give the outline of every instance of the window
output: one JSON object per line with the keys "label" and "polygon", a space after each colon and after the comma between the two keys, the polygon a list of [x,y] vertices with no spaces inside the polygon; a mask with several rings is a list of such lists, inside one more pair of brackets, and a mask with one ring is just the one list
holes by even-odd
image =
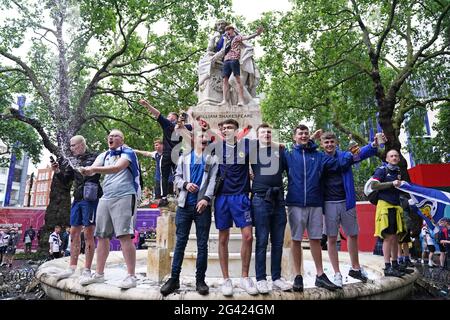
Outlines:
{"label": "window", "polygon": [[13,181],[15,182],[19,182],[20,184],[21,178],[22,169],[15,168],[14,170],[14,174]]}
{"label": "window", "polygon": [[0,193],[4,192],[5,190],[6,185],[4,184],[0,184]]}

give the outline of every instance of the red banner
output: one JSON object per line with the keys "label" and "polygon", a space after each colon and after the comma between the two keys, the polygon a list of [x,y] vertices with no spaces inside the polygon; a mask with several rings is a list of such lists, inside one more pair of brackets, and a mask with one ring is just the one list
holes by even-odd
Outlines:
{"label": "red banner", "polygon": [[[31,225],[36,232],[37,233],[44,223],[45,212],[45,208],[22,208],[7,207],[3,208],[0,208],[0,226],[5,226],[17,227],[20,237],[17,246],[18,249],[24,249],[23,233]],[[37,249],[38,245],[38,241],[36,236],[32,243],[32,250]]]}

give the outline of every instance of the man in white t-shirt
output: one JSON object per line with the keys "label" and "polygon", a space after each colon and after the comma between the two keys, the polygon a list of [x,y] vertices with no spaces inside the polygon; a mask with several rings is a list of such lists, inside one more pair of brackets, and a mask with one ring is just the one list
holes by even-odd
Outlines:
{"label": "man in white t-shirt", "polygon": [[98,173],[105,174],[103,185],[103,195],[100,199],[97,209],[97,215],[95,235],[98,239],[97,250],[97,261],[96,272],[89,278],[80,280],[80,284],[85,285],[105,282],[104,270],[110,247],[110,240],[114,235],[119,239],[128,273],[125,279],[119,284],[120,288],[125,289],[136,287],[135,265],[136,261],[136,249],[133,242],[136,219],[136,211],[141,192],[139,174],[139,166],[136,155],[132,149],[124,145],[124,136],[121,131],[114,129],[108,134],[108,142],[109,150],[100,154],[91,167],[80,167],[80,173],[87,176]]}
{"label": "man in white t-shirt", "polygon": [[49,250],[50,256],[54,259],[60,258],[61,256],[61,249],[62,241],[59,235],[61,230],[61,227],[57,225],[56,227],[55,225],[54,231],[49,237]]}

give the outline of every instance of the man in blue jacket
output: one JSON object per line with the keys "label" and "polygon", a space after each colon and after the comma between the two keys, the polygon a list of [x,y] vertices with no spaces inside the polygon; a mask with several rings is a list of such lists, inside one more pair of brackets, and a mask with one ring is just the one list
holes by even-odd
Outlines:
{"label": "man in blue jacket", "polygon": [[352,167],[348,165],[347,157],[352,157],[351,164],[354,164],[377,154],[377,138],[373,142],[361,148],[353,155],[348,151],[342,151],[337,148],[338,139],[333,132],[325,132],[320,136],[321,146],[327,155],[336,159],[345,169],[341,169],[337,172],[330,172],[326,173],[323,180],[324,201],[324,213],[325,233],[328,238],[328,254],[335,273],[334,278],[334,282],[337,286],[342,287],[342,276],[339,267],[338,253],[336,243],[340,225],[341,225],[347,237],[348,250],[352,266],[349,272],[349,276],[360,280],[365,283],[367,280],[367,273],[360,267],[358,256],[358,234],[359,228],[356,213],[356,208],[355,191]]}
{"label": "man in blue jacket", "polygon": [[307,126],[300,124],[294,130],[294,145],[289,145],[285,152],[288,169],[288,190],[286,199],[286,203],[288,207],[288,217],[292,238],[292,252],[294,263],[294,268],[297,275],[294,281],[293,290],[299,292],[303,292],[303,279],[301,275],[302,252],[301,243],[303,235],[305,229],[307,229],[311,252],[315,265],[317,274],[315,284],[317,287],[321,287],[331,290],[335,290],[339,288],[329,280],[323,271],[321,247],[320,242],[322,238],[323,222],[323,194],[321,184],[321,178],[324,172],[330,171],[335,172],[339,169],[340,165],[348,166],[351,162],[352,158],[351,154],[344,157],[342,164],[339,164],[337,160],[321,152],[317,151],[317,145],[310,138],[309,130]]}

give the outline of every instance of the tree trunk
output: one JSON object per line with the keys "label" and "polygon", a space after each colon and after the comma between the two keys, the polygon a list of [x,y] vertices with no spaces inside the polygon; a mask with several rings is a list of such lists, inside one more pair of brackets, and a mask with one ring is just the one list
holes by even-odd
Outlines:
{"label": "tree trunk", "polygon": [[48,239],[50,234],[54,231],[54,227],[58,225],[62,227],[70,225],[70,217],[71,199],[70,190],[72,184],[66,185],[54,175],[52,180],[49,204],[46,209],[45,220],[44,224],[41,229],[41,235],[39,245],[40,250],[47,253],[49,249]]}

